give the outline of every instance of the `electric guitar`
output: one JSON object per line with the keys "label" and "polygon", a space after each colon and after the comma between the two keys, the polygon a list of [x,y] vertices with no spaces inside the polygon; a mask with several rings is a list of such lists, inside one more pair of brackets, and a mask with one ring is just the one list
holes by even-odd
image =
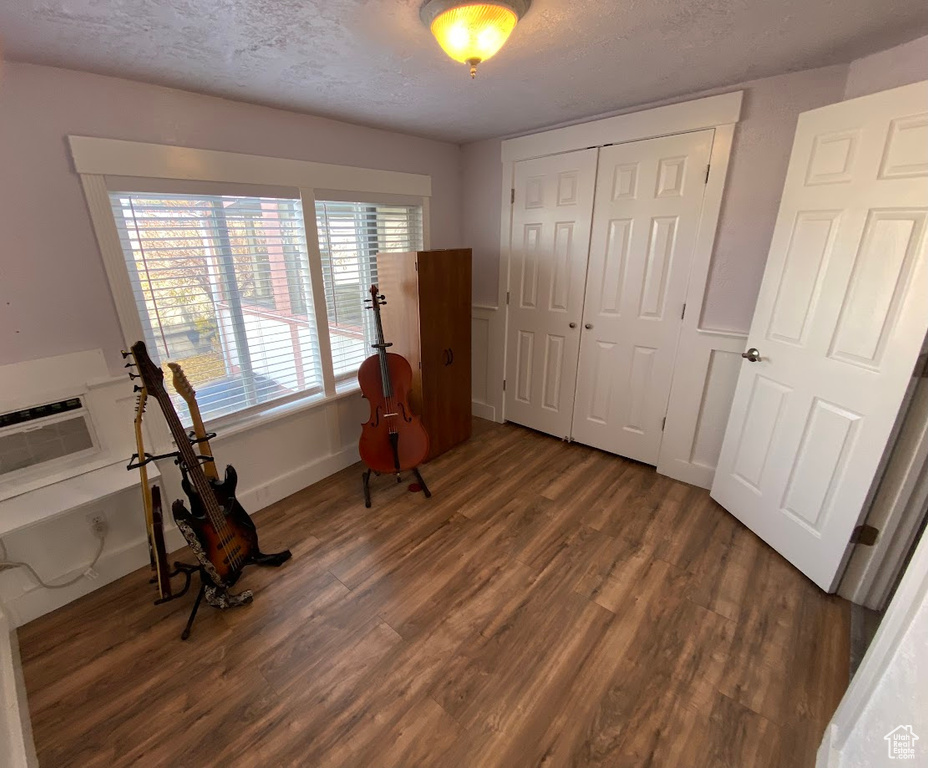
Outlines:
{"label": "electric guitar", "polygon": [[238,580],[244,567],[249,564],[278,565],[290,558],[289,550],[274,554],[264,554],[259,549],[257,532],[253,522],[235,497],[238,476],[233,466],[228,466],[222,482],[208,479],[192,443],[178,416],[163,382],[164,374],[149,356],[144,342],[140,341],[131,347],[145,389],[159,404],[178,450],[178,462],[183,475],[182,486],[190,504],[189,511],[181,500],[175,501],[172,508],[175,521],[204,570],[217,586],[228,587]]}
{"label": "electric guitar", "polygon": [[147,389],[143,386],[139,391],[136,404],[136,414],[134,424],[137,449],[140,463],[139,467],[145,517],[151,564],[161,601],[171,599],[172,590],[163,533],[163,520],[161,504],[160,489],[149,484],[147,469],[144,459],[145,454],[142,427],[142,421],[148,397]]}

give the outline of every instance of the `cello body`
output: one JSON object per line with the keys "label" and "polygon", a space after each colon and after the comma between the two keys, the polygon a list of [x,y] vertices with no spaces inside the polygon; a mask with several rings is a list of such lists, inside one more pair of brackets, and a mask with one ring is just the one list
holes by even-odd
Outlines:
{"label": "cello body", "polygon": [[[359,451],[362,461],[375,472],[386,473],[410,470],[423,462],[429,451],[429,437],[420,419],[409,410],[409,395],[412,384],[412,370],[407,360],[400,355],[386,352],[388,370],[393,388],[394,411],[388,398],[384,396],[381,378],[381,366],[377,355],[367,358],[361,365],[358,375],[360,387],[365,398],[369,401],[371,412],[369,420],[362,425],[362,432],[359,444]],[[395,461],[391,440],[391,421],[395,429],[399,467]],[[386,416],[393,412],[397,413],[396,417]]]}
{"label": "cello body", "polygon": [[373,345],[376,353],[363,361],[358,372],[359,384],[363,395],[370,403],[370,418],[362,427],[359,449],[361,460],[372,470],[380,474],[401,472],[414,469],[425,460],[429,452],[429,438],[420,418],[412,413],[409,404],[409,397],[412,386],[412,370],[408,361],[400,355],[386,352],[390,345],[384,341],[379,305],[386,303],[376,286],[372,286],[370,301],[375,314],[378,343]]}

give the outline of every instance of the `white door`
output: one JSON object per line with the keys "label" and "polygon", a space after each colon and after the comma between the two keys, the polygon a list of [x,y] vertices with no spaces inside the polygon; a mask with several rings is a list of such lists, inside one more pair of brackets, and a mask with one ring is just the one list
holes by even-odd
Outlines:
{"label": "white door", "polygon": [[871,488],[928,326],[928,247],[925,240],[928,209],[928,83],[920,83],[801,114],[768,260],[747,345],[759,350],[760,360],[743,362],[712,491],[713,497],[827,592],[836,586],[849,540]]}
{"label": "white door", "polygon": [[704,194],[713,130],[610,146],[601,150],[595,200],[572,437],[577,441],[651,464],[656,464],[668,402],[685,297]]}
{"label": "white door", "polygon": [[569,436],[574,395],[585,279],[598,150],[590,149],[516,163],[511,241],[510,300],[508,316],[506,380],[506,419],[558,436]]}

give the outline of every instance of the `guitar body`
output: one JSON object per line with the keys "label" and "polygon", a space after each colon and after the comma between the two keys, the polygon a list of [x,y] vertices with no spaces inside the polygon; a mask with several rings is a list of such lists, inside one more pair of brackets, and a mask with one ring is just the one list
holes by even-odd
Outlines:
{"label": "guitar body", "polygon": [[187,480],[183,480],[182,487],[190,502],[189,511],[180,500],[174,502],[172,509],[175,520],[197,557],[217,584],[231,586],[239,577],[245,565],[262,561],[266,556],[260,553],[256,528],[250,517],[235,497],[238,479],[234,467],[228,466],[223,481],[210,480],[210,484],[223,516],[225,530],[219,532],[211,521],[201,497]]}
{"label": "guitar body", "polygon": [[[408,361],[399,354],[385,353],[393,394],[389,399],[384,396],[380,361],[377,355],[366,358],[359,368],[358,377],[360,387],[371,408],[370,418],[362,427],[359,449],[361,460],[376,473],[389,473],[413,469],[424,461],[429,451],[429,438],[420,418],[412,413],[409,407],[409,396],[412,385],[412,370]],[[396,451],[399,461],[398,468],[391,440],[391,430],[396,437]],[[386,417],[394,412],[396,417]]]}

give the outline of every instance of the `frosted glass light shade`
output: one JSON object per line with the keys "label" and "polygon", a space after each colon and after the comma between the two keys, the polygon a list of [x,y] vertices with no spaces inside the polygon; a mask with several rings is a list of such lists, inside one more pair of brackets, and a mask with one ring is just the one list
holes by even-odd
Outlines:
{"label": "frosted glass light shade", "polygon": [[461,6],[447,10],[436,17],[431,26],[431,31],[447,55],[454,60],[463,63],[478,63],[488,59],[498,52],[510,35],[517,22],[516,14],[508,8],[493,4],[488,3]]}
{"label": "frosted glass light shade", "polygon": [[531,0],[492,0],[485,2],[462,0],[426,0],[420,11],[420,16],[448,56],[456,61],[469,64],[473,78],[477,64],[495,55],[505,43],[519,20],[528,9]]}

